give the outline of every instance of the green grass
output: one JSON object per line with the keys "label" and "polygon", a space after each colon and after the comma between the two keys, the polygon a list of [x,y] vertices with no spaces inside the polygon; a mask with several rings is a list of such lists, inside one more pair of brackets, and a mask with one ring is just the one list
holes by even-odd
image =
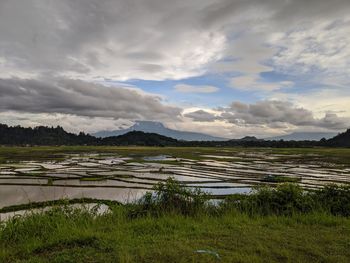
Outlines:
{"label": "green grass", "polygon": [[147,216],[134,219],[128,217],[124,207],[118,206],[112,213],[100,216],[96,216],[83,210],[65,211],[61,209],[38,215],[32,215],[26,218],[11,221],[2,230],[0,236],[0,262],[219,262],[216,258],[209,254],[198,254],[195,250],[210,250],[219,254],[222,262],[350,262],[350,219],[323,214],[295,215],[291,217],[280,216],[250,217],[244,214],[230,212],[219,216],[201,215],[190,217],[177,214],[168,214],[158,217]]}
{"label": "green grass", "polygon": [[[135,204],[122,205],[102,200],[98,203],[108,204],[111,211],[101,215],[97,214],[98,209],[74,208],[58,202],[57,206],[48,211],[12,219],[0,225],[0,262],[216,262],[220,261],[213,254],[218,253],[221,262],[349,262],[350,258],[350,191],[350,187],[329,186],[322,190],[306,193],[297,185],[285,184],[275,188],[262,188],[248,196],[240,195],[225,201],[220,205],[214,206],[206,201],[207,196],[202,192],[185,188],[170,178],[164,183],[160,183],[154,187],[154,194],[148,194]],[[210,251],[210,253],[197,253],[197,251]],[[38,208],[45,204],[37,203]]]}
{"label": "green grass", "polygon": [[90,176],[88,177],[82,177],[78,179],[81,181],[105,181],[109,178],[105,176],[92,177],[94,176]]}

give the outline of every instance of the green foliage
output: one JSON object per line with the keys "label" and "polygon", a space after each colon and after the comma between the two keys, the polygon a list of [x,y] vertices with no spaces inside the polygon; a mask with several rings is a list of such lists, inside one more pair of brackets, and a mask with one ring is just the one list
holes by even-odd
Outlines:
{"label": "green foliage", "polygon": [[195,189],[185,187],[177,181],[170,177],[164,182],[160,182],[153,187],[154,192],[150,192],[146,193],[134,207],[134,209],[131,214],[133,217],[147,214],[158,215],[166,213],[173,213],[185,215],[192,215],[205,211],[209,207],[208,202],[208,195],[202,191],[198,188],[193,188]]}
{"label": "green foliage", "polygon": [[48,127],[40,126],[33,128],[25,128],[20,126],[10,127],[4,124],[0,124],[0,145],[87,145],[97,145],[100,140],[96,138],[87,134],[82,133],[82,132],[77,135],[75,134],[66,132],[62,127],[58,126],[56,128],[52,127]]}
{"label": "green foliage", "polygon": [[328,185],[314,193],[314,197],[315,201],[320,207],[322,209],[334,215],[346,216],[350,216],[350,185],[344,185],[340,186],[338,185],[332,184]]}
{"label": "green foliage", "polygon": [[297,213],[324,212],[334,215],[346,216],[350,216],[350,186],[342,185],[344,186],[329,185],[324,188],[312,191],[306,191],[296,184],[287,183],[278,185],[276,188],[268,187],[267,186],[256,188],[254,192],[248,195],[235,195],[226,199],[221,205],[221,209],[224,211],[228,209],[235,210],[253,215],[291,215]]}
{"label": "green foliage", "polygon": [[211,251],[218,254],[223,262],[349,262],[350,254],[348,247],[350,240],[349,196],[350,190],[349,186],[341,186],[331,185],[319,190],[308,192],[293,184],[281,184],[277,188],[259,187],[251,195],[236,195],[225,201],[212,213],[213,207],[208,204],[205,193],[187,188],[170,178],[154,188],[154,193],[147,193],[141,201],[132,205],[120,205],[109,202],[109,213],[99,214],[97,208],[72,207],[68,199],[60,202],[61,206],[56,206],[49,210],[14,218],[0,224],[0,262],[177,262],[215,262],[216,258],[209,254],[200,254],[195,251]]}

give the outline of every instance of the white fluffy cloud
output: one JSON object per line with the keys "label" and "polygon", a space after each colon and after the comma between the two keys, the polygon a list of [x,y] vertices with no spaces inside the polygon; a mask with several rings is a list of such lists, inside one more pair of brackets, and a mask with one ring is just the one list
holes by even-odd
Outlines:
{"label": "white fluffy cloud", "polygon": [[297,75],[304,74],[308,74],[315,82],[337,86],[338,85],[348,85],[350,82],[349,78],[350,74],[350,15],[345,19],[341,19],[311,23],[292,30],[292,31],[280,34],[271,39],[270,43],[279,47],[280,50],[272,57],[272,65],[276,70],[284,73]]}

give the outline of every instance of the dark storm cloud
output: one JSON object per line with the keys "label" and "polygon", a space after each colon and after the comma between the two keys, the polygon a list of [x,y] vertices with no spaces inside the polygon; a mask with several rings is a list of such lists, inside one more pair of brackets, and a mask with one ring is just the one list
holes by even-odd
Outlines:
{"label": "dark storm cloud", "polygon": [[14,79],[0,79],[0,110],[5,111],[12,111],[36,113],[56,113],[71,114],[80,116],[103,117],[108,117],[116,119],[133,119],[164,120],[175,119],[181,112],[179,108],[164,105],[159,97],[144,93],[138,90],[127,88],[109,87],[79,80],[65,79],[43,79],[37,80],[12,78]]}

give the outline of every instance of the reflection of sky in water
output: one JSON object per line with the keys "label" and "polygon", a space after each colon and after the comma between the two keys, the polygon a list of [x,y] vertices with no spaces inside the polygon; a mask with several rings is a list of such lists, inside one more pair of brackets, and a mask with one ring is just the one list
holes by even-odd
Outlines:
{"label": "reflection of sky in water", "polygon": [[[66,160],[58,162],[27,162],[0,165],[0,207],[37,201],[41,201],[65,198],[78,198],[82,197],[117,200],[122,202],[133,201],[141,197],[147,190],[138,188],[152,189],[152,185],[171,177],[189,186],[196,186],[214,195],[223,195],[237,193],[249,193],[253,185],[265,183],[264,178],[269,175],[278,176],[289,176],[295,178],[301,178],[300,185],[307,188],[319,187],[332,182],[340,182],[350,183],[350,167],[341,168],[329,166],[324,168],[321,164],[313,164],[301,163],[299,158],[297,163],[278,161],[278,155],[267,154],[244,154],[238,153],[229,156],[211,155],[204,155],[205,160],[199,161],[187,159],[177,159],[173,156],[163,155],[148,156],[144,158],[145,162],[139,163],[127,157],[108,156],[107,154],[99,154],[69,155]],[[177,160],[176,165],[161,163],[161,161],[172,161]],[[273,162],[266,161],[273,159]],[[239,157],[239,161],[234,160]]]}
{"label": "reflection of sky in water", "polygon": [[159,155],[155,156],[149,156],[142,158],[146,161],[174,161],[177,159],[175,158],[170,157],[172,156],[166,155]]}
{"label": "reflection of sky in water", "polygon": [[2,207],[18,204],[22,204],[37,201],[43,201],[60,199],[65,198],[86,198],[107,199],[114,200],[122,202],[131,202],[136,200],[140,198],[146,191],[141,189],[113,188],[95,188],[63,187],[57,187],[53,186],[49,187],[31,186],[7,186],[0,186],[1,206]]}
{"label": "reflection of sky in water", "polygon": [[202,190],[213,195],[221,195],[238,194],[246,194],[250,192],[251,190],[250,186],[245,188],[202,188]]}

